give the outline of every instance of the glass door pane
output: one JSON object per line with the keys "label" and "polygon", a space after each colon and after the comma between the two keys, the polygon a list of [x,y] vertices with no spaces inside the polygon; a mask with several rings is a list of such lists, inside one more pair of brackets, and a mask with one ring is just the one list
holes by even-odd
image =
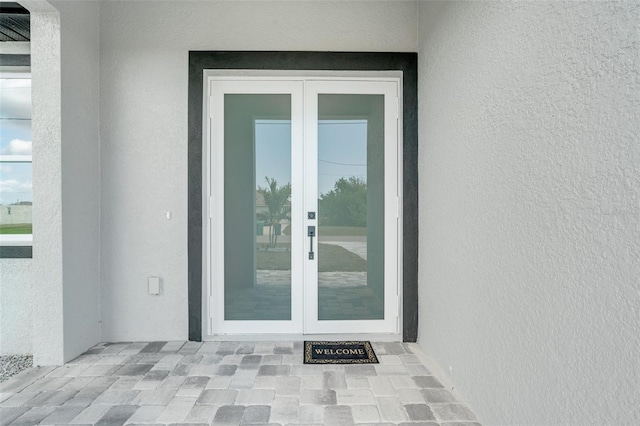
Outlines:
{"label": "glass door pane", "polygon": [[305,82],[305,211],[317,212],[317,220],[305,219],[306,227],[318,227],[314,237],[305,243],[318,252],[305,261],[305,333],[398,333],[398,217],[398,81],[325,80]]}
{"label": "glass door pane", "polygon": [[318,181],[318,319],[322,321],[331,320],[384,320],[384,96],[361,94],[319,94],[318,98],[317,155]]}
{"label": "glass door pane", "polygon": [[291,149],[292,145],[291,120],[291,94],[224,94],[224,321],[257,321],[292,320],[291,305],[291,236],[295,219],[291,217]]}
{"label": "glass door pane", "polygon": [[210,104],[210,189],[209,220],[211,257],[208,271],[211,278],[210,300],[211,334],[258,333],[398,333],[398,152],[397,81],[283,80],[222,79],[212,82]]}

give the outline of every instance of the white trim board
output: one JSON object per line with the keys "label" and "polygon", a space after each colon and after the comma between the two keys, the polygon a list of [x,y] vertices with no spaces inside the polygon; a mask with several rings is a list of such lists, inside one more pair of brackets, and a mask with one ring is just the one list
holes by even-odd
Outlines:
{"label": "white trim board", "polygon": [[[385,217],[388,209],[392,209],[397,225],[393,244],[397,263],[394,271],[396,286],[392,301],[396,312],[393,327],[382,327],[383,333],[363,334],[368,338],[375,336],[393,341],[401,340],[402,320],[402,253],[398,251],[402,245],[402,124],[398,125],[402,119],[401,97],[402,91],[400,72],[323,72],[274,71],[204,70],[203,123],[203,165],[203,230],[203,271],[202,278],[203,290],[202,319],[204,340],[238,339],[245,335],[248,340],[257,338],[255,334],[246,334],[246,328],[231,328],[223,330],[218,329],[214,336],[209,313],[213,297],[219,301],[223,294],[213,294],[209,282],[213,269],[221,268],[221,256],[216,256],[216,268],[212,263],[213,253],[221,248],[213,248],[210,244],[213,235],[217,235],[219,241],[220,230],[214,233],[211,216],[222,213],[219,207],[211,205],[212,182],[223,182],[224,176],[221,172],[225,163],[215,165],[217,177],[212,175],[212,161],[222,161],[223,153],[217,152],[215,160],[208,142],[213,137],[210,119],[212,108],[221,108],[209,102],[213,81],[244,84],[246,88],[237,93],[254,93],[253,84],[268,81],[278,87],[280,83],[296,82],[342,81],[349,86],[357,85],[356,79],[363,84],[379,82],[396,82],[394,111],[384,110],[387,116],[398,115],[394,131],[396,135],[396,150],[384,152],[397,164],[395,181],[392,188],[385,184],[385,198],[389,196],[386,190],[394,190],[396,200],[385,208]],[[343,335],[338,331],[342,328],[335,327],[335,334],[326,334],[322,333],[308,334],[297,333],[283,326],[278,334],[271,333],[269,328],[262,329],[265,324],[262,320],[262,324],[256,323],[253,329],[266,337],[271,336],[280,339],[287,336],[297,339],[310,338],[310,336],[334,336],[332,337],[361,335],[361,333]],[[218,321],[224,313],[218,312]],[[384,314],[388,316],[388,308]]]}

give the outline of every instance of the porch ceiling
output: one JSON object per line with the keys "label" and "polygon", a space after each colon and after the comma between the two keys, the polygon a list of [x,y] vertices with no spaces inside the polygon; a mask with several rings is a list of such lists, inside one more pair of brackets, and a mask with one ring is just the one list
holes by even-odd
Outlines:
{"label": "porch ceiling", "polygon": [[28,11],[23,7],[17,3],[13,2],[9,2],[5,3],[0,3],[0,42],[12,41],[17,42],[26,42],[30,41],[30,16]]}

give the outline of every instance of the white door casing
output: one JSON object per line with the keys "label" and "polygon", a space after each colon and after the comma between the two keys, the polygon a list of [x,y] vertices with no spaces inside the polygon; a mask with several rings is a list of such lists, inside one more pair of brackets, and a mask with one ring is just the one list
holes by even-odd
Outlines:
{"label": "white door casing", "polygon": [[[399,82],[397,78],[367,79],[268,77],[209,77],[205,79],[208,94],[205,104],[205,149],[209,151],[205,187],[210,201],[205,205],[208,212],[205,222],[206,299],[209,303],[205,307],[206,335],[279,334],[305,335],[371,333],[399,333],[400,253],[400,222],[399,139]],[[318,212],[318,94],[384,94],[384,318],[372,320],[318,320],[318,259],[308,259],[309,243],[307,226],[318,226],[317,221],[307,219],[307,211]],[[224,309],[225,228],[224,223],[224,94],[289,94],[291,99],[291,219],[291,320],[225,320]],[[318,238],[313,243],[316,254]]]}

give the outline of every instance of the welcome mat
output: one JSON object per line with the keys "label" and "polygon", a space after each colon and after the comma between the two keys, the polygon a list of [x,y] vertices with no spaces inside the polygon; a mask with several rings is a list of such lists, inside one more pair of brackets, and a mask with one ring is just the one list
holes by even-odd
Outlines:
{"label": "welcome mat", "polygon": [[372,347],[369,341],[339,341],[335,342],[325,341],[304,341],[304,364],[352,364],[379,363]]}

